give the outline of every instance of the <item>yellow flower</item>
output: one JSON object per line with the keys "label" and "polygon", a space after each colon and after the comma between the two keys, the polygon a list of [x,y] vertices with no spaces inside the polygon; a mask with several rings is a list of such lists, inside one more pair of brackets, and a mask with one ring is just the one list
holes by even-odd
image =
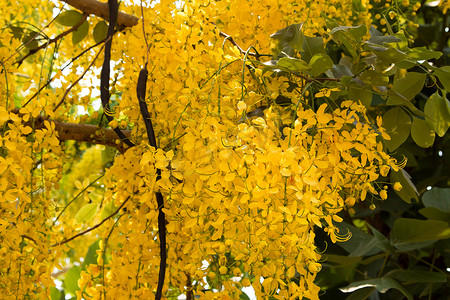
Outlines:
{"label": "yellow flower", "polygon": [[402,184],[401,186],[400,182],[395,182],[393,188],[395,189],[393,190],[400,191],[402,188]]}

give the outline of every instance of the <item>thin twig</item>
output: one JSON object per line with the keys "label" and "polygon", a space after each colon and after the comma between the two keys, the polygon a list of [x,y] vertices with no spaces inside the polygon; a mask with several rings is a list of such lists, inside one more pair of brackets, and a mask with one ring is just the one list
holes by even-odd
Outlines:
{"label": "thin twig", "polygon": [[[104,43],[105,39],[91,46],[84,50],[79,54],[71,59],[71,61],[67,63],[64,67],[61,68],[61,72],[62,71],[69,66],[80,57],[90,50],[103,43]],[[44,85],[40,87],[40,89],[33,94],[33,96],[21,107],[24,107],[32,100],[45,88],[56,78],[57,74],[55,74],[52,78],[47,81]]]}
{"label": "thin twig", "polygon": [[29,53],[14,63],[15,64],[21,65],[24,60],[30,56],[34,54],[40,50],[47,47],[48,45],[56,42],[63,37],[76,30],[82,25],[87,18],[87,14],[84,14],[82,20],[81,18],[80,22],[75,25],[66,31],[65,31],[54,38],[41,45],[36,48],[30,50]]}
{"label": "thin twig", "polygon": [[104,219],[99,223],[90,228],[71,237],[55,244],[51,245],[51,247],[59,246],[63,244],[65,244],[71,241],[80,236],[84,235],[89,232],[97,228],[103,224],[105,222],[111,218],[118,213],[123,206],[127,203],[130,198],[130,196],[129,195],[126,199],[116,211],[109,216]]}
{"label": "thin twig", "polygon": [[[225,40],[229,40],[235,47],[237,47],[241,54],[246,54],[252,56],[254,56],[258,61],[261,56],[270,56],[272,55],[263,54],[259,54],[257,51],[253,52],[248,52],[242,49],[239,45],[233,38],[233,37],[221,31],[219,31],[219,35],[225,38]],[[215,25],[214,22],[213,24]]]}
{"label": "thin twig", "polygon": [[61,12],[63,10],[64,6],[62,6],[60,10],[52,20],[46,25],[41,29],[38,30],[40,31],[28,41],[17,48],[15,52],[11,54],[8,58],[3,61],[4,62],[6,62],[21,51],[20,50],[24,49],[22,48],[29,44],[33,41],[41,34],[43,34],[43,31],[51,25],[55,20]]}
{"label": "thin twig", "polygon": [[81,75],[67,88],[62,98],[58,103],[53,109],[53,112],[55,112],[64,101],[67,95],[70,91],[84,76],[87,72],[92,66],[95,62],[98,57],[102,51],[105,45],[104,43],[103,45],[100,50],[99,50],[95,56],[92,61]]}
{"label": "thin twig", "polygon": [[145,25],[144,12],[142,2],[142,0],[141,0],[140,5],[142,17],[142,26],[144,39],[146,46],[146,61],[145,65],[149,64],[148,63],[149,43],[148,45],[148,43],[146,34],[145,29]]}

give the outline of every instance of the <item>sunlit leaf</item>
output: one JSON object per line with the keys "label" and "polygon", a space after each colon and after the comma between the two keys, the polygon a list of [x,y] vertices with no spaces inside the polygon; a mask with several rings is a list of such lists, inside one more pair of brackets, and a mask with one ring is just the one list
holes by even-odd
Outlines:
{"label": "sunlit leaf", "polygon": [[75,10],[66,10],[68,11],[64,11],[56,17],[55,21],[60,24],[64,26],[68,26],[72,27],[80,22],[83,16],[81,13]]}
{"label": "sunlit leaf", "polygon": [[431,126],[436,133],[442,138],[450,126],[450,114],[449,110],[450,106],[450,102],[445,98],[437,92],[430,96],[426,103],[424,108],[424,112],[426,115],[426,120]]}
{"label": "sunlit leaf", "polygon": [[411,119],[401,108],[397,107],[386,112],[383,116],[383,126],[386,130],[387,134],[392,138],[389,140],[385,140],[385,144],[386,143],[390,151],[393,151],[399,147],[408,137],[410,132],[411,126]]}

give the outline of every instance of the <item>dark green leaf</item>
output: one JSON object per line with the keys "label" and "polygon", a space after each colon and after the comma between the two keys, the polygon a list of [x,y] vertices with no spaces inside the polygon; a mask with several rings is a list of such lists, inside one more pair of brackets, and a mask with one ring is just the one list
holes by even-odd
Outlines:
{"label": "dark green leaf", "polygon": [[396,269],[386,274],[386,275],[399,281],[406,282],[446,282],[447,280],[445,275],[441,273],[436,272],[418,271],[408,270],[404,270]]}
{"label": "dark green leaf", "polygon": [[411,199],[416,199],[414,200],[418,201],[418,194],[417,190],[415,186],[410,179],[411,178],[409,174],[403,169],[400,169],[400,170],[396,172],[393,170],[391,170],[390,175],[390,181],[393,186],[395,182],[399,182],[402,186],[402,190],[394,192],[403,200],[408,203],[411,203]]}
{"label": "dark green leaf", "polygon": [[332,29],[330,33],[333,37],[338,33],[347,32],[356,40],[360,40],[367,32],[367,29],[365,25],[361,25],[357,26],[338,26]]}
{"label": "dark green leaf", "polygon": [[241,292],[241,293],[239,297],[240,300],[250,300],[249,296],[244,292]]}
{"label": "dark green leaf", "polygon": [[71,27],[75,25],[80,22],[83,17],[83,15],[79,12],[75,10],[69,10],[63,12],[56,17],[55,21],[60,24],[64,26],[69,26]]}
{"label": "dark green leaf", "polygon": [[97,213],[98,203],[90,203],[85,205],[78,211],[78,212],[75,217],[75,219],[78,223],[82,223],[90,221],[95,215],[96,211]]}
{"label": "dark green leaf", "polygon": [[22,41],[26,48],[27,47],[29,49],[34,49],[38,47],[39,45],[37,39],[39,37],[39,33],[34,31],[31,31],[24,36]]}
{"label": "dark green leaf", "polygon": [[347,293],[355,291],[362,288],[375,287],[380,293],[384,293],[390,289],[394,288],[402,292],[406,296],[408,300],[412,300],[413,298],[411,294],[407,291],[408,290],[395,280],[391,278],[387,277],[383,277],[381,278],[373,279],[354,282],[347,286],[339,289],[342,291]]}
{"label": "dark green leaf", "polygon": [[329,70],[326,72],[327,76],[331,77],[332,78],[341,78],[344,76],[352,77],[353,75],[353,74],[349,68],[347,66],[339,64],[340,65],[333,65],[333,66],[332,70]]}
{"label": "dark green leaf", "polygon": [[450,113],[449,111],[450,103],[447,99],[443,97],[436,92],[430,96],[426,103],[424,108],[424,112],[426,115],[426,120],[431,126],[436,133],[442,138],[450,126]]}
{"label": "dark green leaf", "polygon": [[311,71],[310,72],[314,77],[319,75],[325,72],[333,67],[333,62],[331,58],[327,55],[322,53],[316,53],[311,59],[309,63],[311,67]]}
{"label": "dark green leaf", "polygon": [[355,264],[361,261],[361,257],[352,257],[340,255],[326,254],[324,254],[324,261],[327,263],[332,263],[338,265],[350,265]]}
{"label": "dark green leaf", "polygon": [[442,211],[450,213],[450,188],[443,188],[433,187],[432,189],[424,193],[422,200],[425,207],[433,207],[438,209]]}
{"label": "dark green leaf", "polygon": [[[395,81],[392,87],[392,90],[409,100],[413,99],[415,95],[417,95],[422,89],[424,85],[426,77],[426,74],[414,72],[408,72],[404,77],[400,79]],[[395,98],[395,94],[392,94],[390,98],[393,97]],[[390,101],[392,99],[388,99],[388,106]]]}
{"label": "dark green leaf", "polygon": [[407,58],[408,56],[403,52],[394,48],[388,48],[372,47],[373,49],[372,51],[375,53],[380,60],[387,64],[390,64],[398,62],[403,60]]}
{"label": "dark green leaf", "polygon": [[[344,234],[347,232],[351,232],[351,237],[349,241],[343,242],[339,242],[338,245],[347,251],[349,255],[354,257],[361,255],[368,256],[376,254],[382,251],[381,249],[374,240],[375,238],[361,230],[344,222],[335,224],[338,229],[340,234]],[[370,244],[369,248],[364,246]]]}
{"label": "dark green leaf", "polygon": [[383,250],[385,250],[383,246],[378,240],[376,237],[372,237],[369,241],[364,243],[360,243],[356,249],[348,255],[351,257],[356,257],[369,256],[382,251]]}
{"label": "dark green leaf", "polygon": [[102,41],[106,38],[108,29],[108,26],[106,22],[104,21],[99,21],[95,26],[93,30],[93,37],[95,42],[98,43]]}
{"label": "dark green leaf", "polygon": [[391,139],[385,141],[390,151],[393,151],[399,147],[408,137],[410,132],[411,126],[411,120],[409,116],[399,107],[395,107],[384,114],[383,119],[383,127],[385,128]]}
{"label": "dark green leaf", "polygon": [[371,230],[374,236],[378,241],[379,242],[379,246],[381,246],[383,251],[387,251],[391,249],[391,246],[389,240],[380,232],[375,228],[369,224],[367,224],[368,226]]}
{"label": "dark green leaf", "polygon": [[322,37],[312,37],[304,36],[303,43],[302,47],[303,51],[301,55],[302,59],[307,62],[310,62],[311,58],[316,54],[321,53],[325,53],[324,43]]}
{"label": "dark green leaf", "polygon": [[427,148],[433,145],[435,138],[435,133],[432,129],[428,122],[424,120],[416,118],[413,118],[413,120],[411,128],[411,135],[413,139],[417,145],[423,148]]}
{"label": "dark green leaf", "polygon": [[367,299],[370,295],[372,295],[375,290],[376,292],[376,289],[372,287],[368,287],[366,288],[362,288],[355,291],[350,294],[345,300],[363,300]]}
{"label": "dark green leaf", "polygon": [[77,29],[77,30],[72,33],[72,39],[73,45],[75,45],[82,41],[87,35],[89,30],[89,23],[86,21],[85,20]]}
{"label": "dark green leaf", "polygon": [[349,99],[353,100],[354,101],[361,101],[361,102],[367,109],[371,104],[373,95],[371,91],[366,89],[360,88],[361,87],[350,86],[348,92]]}
{"label": "dark green leaf", "polygon": [[439,80],[447,91],[450,92],[450,66],[444,66],[435,70],[435,74],[438,78]]}
{"label": "dark green leaf", "polygon": [[78,279],[80,278],[81,270],[82,270],[80,266],[78,266],[74,265],[73,267],[69,269],[65,275],[63,283],[64,288],[65,292],[75,296],[75,292],[79,290],[78,283]]}
{"label": "dark green leaf", "polygon": [[443,53],[436,51],[430,50],[425,47],[415,47],[417,48],[410,49],[407,53],[408,57],[413,60],[416,61],[424,60],[437,59],[441,57]]}
{"label": "dark green leaf", "polygon": [[387,86],[389,82],[389,78],[381,73],[373,70],[365,70],[359,77],[363,82],[369,86]]}
{"label": "dark green leaf", "polygon": [[366,43],[370,45],[378,45],[382,46],[386,43],[400,42],[402,40],[397,37],[389,35],[382,35],[380,36],[372,36]]}
{"label": "dark green leaf", "polygon": [[426,218],[434,220],[438,220],[448,222],[450,222],[450,214],[449,212],[445,212],[433,207],[426,207],[419,210],[419,213],[426,217]]}
{"label": "dark green leaf", "polygon": [[391,89],[389,90],[388,91],[388,99],[386,103],[388,105],[398,105],[398,106],[402,105],[406,107],[411,113],[417,116],[425,117],[425,114],[416,108],[407,98]]}
{"label": "dark green leaf", "polygon": [[421,220],[405,218],[400,218],[395,221],[391,234],[391,241],[392,245],[401,250],[413,250],[408,247],[412,244],[434,242],[437,240],[450,238],[450,229],[448,223],[446,222],[434,220]]}
{"label": "dark green leaf", "polygon": [[114,204],[114,200],[110,200],[110,201],[106,203],[102,210],[101,214],[101,218],[104,219],[108,217],[116,211],[117,209]]}
{"label": "dark green leaf", "polygon": [[303,42],[302,24],[293,24],[289,26],[282,29],[275,33],[270,36],[272,39],[276,41],[276,46],[272,49],[274,57],[278,57],[283,52],[290,56],[294,56],[295,50],[301,51]]}
{"label": "dark green leaf", "polygon": [[308,70],[312,68],[304,61],[300,59],[288,57],[283,57],[278,60],[277,66],[281,69],[285,69],[291,72],[298,72],[304,70]]}

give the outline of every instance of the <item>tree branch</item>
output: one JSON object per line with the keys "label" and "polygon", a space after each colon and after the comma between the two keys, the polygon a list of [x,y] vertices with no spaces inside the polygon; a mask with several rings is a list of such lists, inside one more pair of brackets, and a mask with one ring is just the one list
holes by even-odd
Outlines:
{"label": "tree branch", "polygon": [[[128,148],[123,142],[119,140],[116,134],[112,129],[100,128],[98,126],[89,124],[80,124],[59,122],[59,121],[49,119],[48,121],[55,123],[55,129],[58,133],[58,137],[60,141],[71,140],[82,142],[88,142],[90,143],[104,145],[116,148],[123,154]],[[130,130],[121,130],[128,138],[130,135]],[[118,145],[116,142],[118,139],[120,142]],[[43,121],[41,126],[43,127]]]}
{"label": "tree branch", "polygon": [[51,247],[59,246],[60,245],[65,244],[73,240],[78,237],[83,235],[99,227],[105,222],[111,218],[118,213],[123,206],[127,203],[130,198],[129,195],[125,200],[120,206],[117,210],[110,215],[104,219],[99,223],[73,236],[55,244],[51,245]]}
{"label": "tree branch", "polygon": [[[93,14],[97,16],[106,20],[109,20],[109,12],[108,3],[104,3],[96,0],[60,0],[80,10],[85,13],[89,14]],[[128,27],[132,27],[138,24],[139,19],[137,17],[121,12],[118,13],[117,25],[122,28]]]}
{"label": "tree branch", "polygon": [[[45,120],[55,124],[55,129],[58,133],[58,139],[61,141],[72,140],[80,142],[85,142],[113,147],[120,151],[123,154],[129,147],[119,140],[113,129],[101,128],[99,126],[90,124],[85,124],[67,123],[47,118],[43,116],[39,116],[35,119],[34,128],[37,129],[45,128],[44,122]],[[121,130],[128,138],[131,134],[131,130]],[[13,113],[21,115],[18,109],[13,109]],[[31,125],[31,121],[28,121],[25,125]],[[118,139],[121,143],[116,143]]]}
{"label": "tree branch", "polygon": [[[37,47],[30,50],[29,53],[24,56],[14,63],[19,65],[20,66],[25,59],[34,54],[40,50],[45,48],[49,46],[50,44],[55,43],[62,38],[70,33],[75,31],[86,21],[87,15],[84,15],[82,19],[75,25],[69,29],[63,32],[54,38],[49,40],[46,42]],[[38,35],[37,35],[32,39],[34,40]]]}

